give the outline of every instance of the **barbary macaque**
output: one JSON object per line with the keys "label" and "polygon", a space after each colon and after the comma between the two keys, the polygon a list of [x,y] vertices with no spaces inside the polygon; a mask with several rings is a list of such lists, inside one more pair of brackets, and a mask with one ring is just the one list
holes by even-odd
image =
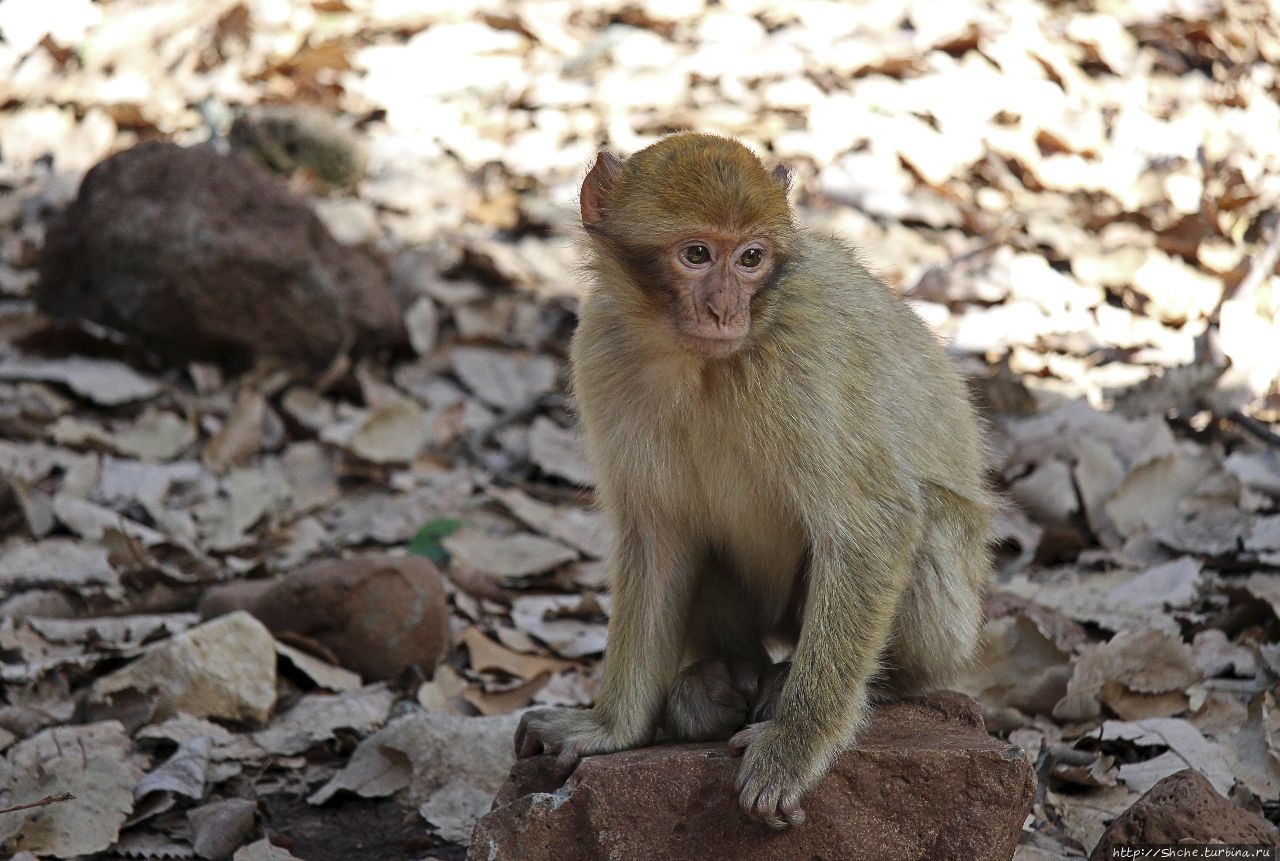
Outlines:
{"label": "barbary macaque", "polygon": [[[978,638],[992,499],[984,483],[979,427],[961,380],[927,327],[840,243],[799,227],[787,201],[791,176],[784,166],[770,171],[741,143],[705,134],[683,133],[666,138],[623,161],[602,151],[584,181],[580,201],[594,278],[572,345],[573,382],[602,506],[616,531],[611,560],[613,598],[602,691],[592,710],[539,710],[525,714],[515,738],[519,756],[556,752],[563,762],[652,743],[660,727],[673,739],[726,739],[743,754],[736,781],[743,810],[777,829],[803,822],[802,797],[855,740],[873,701],[927,691],[950,681],[969,661]],[[770,644],[794,644],[790,663],[772,664]]]}

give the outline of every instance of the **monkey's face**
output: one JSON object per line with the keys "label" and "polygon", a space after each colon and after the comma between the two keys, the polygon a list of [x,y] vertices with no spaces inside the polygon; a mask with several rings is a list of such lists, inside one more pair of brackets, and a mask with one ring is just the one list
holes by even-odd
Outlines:
{"label": "monkey's face", "polygon": [[674,337],[682,347],[709,358],[722,358],[739,350],[747,342],[752,322],[752,300],[770,278],[775,269],[775,249],[767,236],[697,231],[665,248],[665,271],[663,279],[665,297],[671,304],[671,324]]}
{"label": "monkey's face", "polygon": [[638,324],[656,318],[679,347],[709,359],[723,358],[743,349],[769,316],[767,308],[796,237],[787,197],[791,174],[781,166],[770,173],[753,153],[739,143],[715,136],[689,133],[670,136],[623,161],[603,151],[583,182],[580,201],[583,225],[599,253],[616,266],[600,278],[603,289],[640,294],[651,310]]}

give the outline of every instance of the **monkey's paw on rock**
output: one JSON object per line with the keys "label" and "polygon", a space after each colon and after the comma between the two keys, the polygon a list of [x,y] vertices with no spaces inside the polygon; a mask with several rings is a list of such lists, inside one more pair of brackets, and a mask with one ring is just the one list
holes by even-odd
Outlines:
{"label": "monkey's paw on rock", "polygon": [[1034,773],[1020,750],[986,734],[977,704],[961,694],[942,692],[876,709],[856,748],[840,756],[830,774],[804,797],[805,825],[777,833],[747,818],[739,808],[734,784],[739,762],[724,743],[670,744],[583,759],[571,775],[556,766],[554,757],[542,756],[518,761],[495,800],[493,810],[477,823],[468,857],[473,861],[576,861],[616,856],[630,861],[728,858],[765,861],[860,858],[1001,861],[1010,858],[1037,786]]}

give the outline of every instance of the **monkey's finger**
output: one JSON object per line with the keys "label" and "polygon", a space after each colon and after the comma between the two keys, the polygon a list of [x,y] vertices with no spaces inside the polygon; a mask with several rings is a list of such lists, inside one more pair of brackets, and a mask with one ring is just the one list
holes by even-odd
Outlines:
{"label": "monkey's finger", "polygon": [[779,812],[779,808],[776,801],[777,791],[767,787],[756,800],[753,813],[771,829],[775,831],[787,830],[789,823]]}
{"label": "monkey's finger", "polygon": [[758,736],[767,724],[767,722],[760,722],[746,727],[731,737],[728,743],[730,748],[731,755],[740,757]]}
{"label": "monkey's finger", "polygon": [[782,816],[785,820],[788,827],[794,827],[802,825],[806,819],[806,815],[799,803],[799,797],[790,793],[785,793],[779,806]]}

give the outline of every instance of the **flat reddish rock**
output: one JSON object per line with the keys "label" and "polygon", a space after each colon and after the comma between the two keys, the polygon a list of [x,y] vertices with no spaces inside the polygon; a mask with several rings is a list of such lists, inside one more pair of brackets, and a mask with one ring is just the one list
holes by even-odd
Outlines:
{"label": "flat reddish rock", "polygon": [[960,694],[943,692],[879,708],[855,749],[842,755],[829,775],[805,798],[806,825],[778,834],[749,819],[738,809],[733,784],[738,762],[723,744],[670,744],[584,759],[566,780],[548,756],[518,762],[496,798],[493,810],[476,824],[469,861],[560,861],[738,859],[745,861],[843,861],[847,859],[958,861],[1008,861],[1035,793],[1036,776],[1020,749],[987,735],[976,703]]}
{"label": "flat reddish rock", "polygon": [[1111,861],[1117,847],[1139,844],[1178,844],[1184,842],[1196,844],[1259,845],[1280,846],[1280,837],[1273,826],[1263,818],[1233,803],[1219,794],[1207,778],[1192,769],[1185,769],[1162,779],[1110,824],[1090,856],[1091,861]]}

